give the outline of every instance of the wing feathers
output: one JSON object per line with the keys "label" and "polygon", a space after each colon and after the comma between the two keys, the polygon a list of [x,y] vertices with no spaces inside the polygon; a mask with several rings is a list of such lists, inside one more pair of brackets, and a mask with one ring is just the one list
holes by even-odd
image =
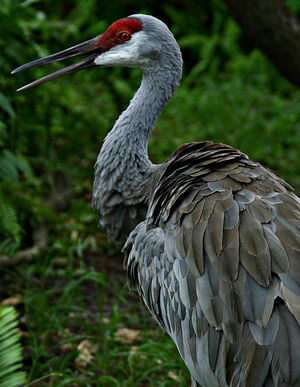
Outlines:
{"label": "wing feathers", "polygon": [[268,345],[273,344],[276,338],[279,325],[279,316],[277,310],[274,310],[270,319],[266,327],[262,328],[256,324],[250,321],[249,320],[249,324],[250,330],[256,342],[260,345]]}
{"label": "wing feathers", "polygon": [[279,238],[271,231],[267,225],[263,224],[263,234],[266,241],[267,242],[271,257],[271,266],[272,272],[277,273],[283,273],[289,270],[289,260],[285,250]]}
{"label": "wing feathers", "polygon": [[202,386],[281,386],[296,385],[300,378],[300,201],[290,190],[289,186],[277,176],[232,148],[218,144],[206,142],[181,146],[162,167],[149,207],[147,219],[134,230],[126,242],[127,256],[125,264],[129,274],[131,285],[137,289],[149,310],[174,340],[193,377]]}
{"label": "wing feathers", "polygon": [[292,291],[282,284],[282,286],[281,287],[283,296],[286,301],[289,308],[296,319],[300,326],[300,296],[292,292]]}
{"label": "wing feathers", "polygon": [[260,284],[264,286],[268,286],[271,275],[271,258],[267,243],[263,236],[262,227],[258,220],[252,217],[246,209],[240,214],[240,227],[239,231],[240,249],[240,260],[242,264],[253,278]]}

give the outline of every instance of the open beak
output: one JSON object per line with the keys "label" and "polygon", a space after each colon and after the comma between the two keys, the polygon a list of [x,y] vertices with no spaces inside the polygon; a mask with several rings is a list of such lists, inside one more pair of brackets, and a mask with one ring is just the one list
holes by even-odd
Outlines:
{"label": "open beak", "polygon": [[96,66],[94,62],[95,58],[102,52],[101,43],[101,35],[95,38],[94,38],[82,43],[44,58],[38,59],[23,65],[13,70],[10,74],[13,74],[26,69],[58,61],[85,54],[92,54],[92,55],[82,60],[55,72],[35,81],[28,84],[16,90],[19,91],[34,87],[49,81],[80,70],[90,68]]}

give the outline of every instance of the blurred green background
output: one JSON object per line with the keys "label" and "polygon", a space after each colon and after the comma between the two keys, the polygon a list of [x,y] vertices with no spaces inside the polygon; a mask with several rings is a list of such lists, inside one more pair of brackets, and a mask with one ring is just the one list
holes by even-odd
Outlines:
{"label": "blurred green background", "polygon": [[[23,318],[25,365],[31,385],[83,385],[162,386],[187,385],[188,376],[171,342],[163,335],[161,350],[156,345],[161,335],[135,300],[128,304],[128,293],[122,273],[114,277],[122,261],[97,228],[97,216],[90,207],[94,163],[105,136],[138,87],[142,75],[137,70],[118,68],[105,68],[83,71],[18,94],[15,89],[65,65],[58,63],[10,76],[11,70],[29,61],[59,51],[100,34],[116,19],[135,13],[148,13],[160,18],[167,23],[181,46],[184,60],[184,73],[181,85],[159,119],[149,145],[150,158],[157,163],[166,159],[176,147],[185,142],[207,140],[227,143],[271,168],[288,181],[299,195],[300,189],[300,91],[282,77],[263,55],[249,43],[220,0],[116,1],[70,0],[0,0],[0,256],[7,256],[12,262],[1,270],[0,300],[18,295],[17,305]],[[13,265],[18,253],[38,243],[38,230],[45,230],[47,249],[36,256],[32,262]],[[83,367],[76,360],[80,354],[79,344],[87,337],[98,347],[91,355],[97,359]],[[115,332],[126,325],[143,332],[143,340],[126,344],[115,339]],[[113,294],[110,308],[105,309],[105,297],[108,287]],[[291,0],[287,3],[300,16],[300,2]],[[117,264],[105,271],[114,259]],[[101,259],[109,263],[100,265]]]}

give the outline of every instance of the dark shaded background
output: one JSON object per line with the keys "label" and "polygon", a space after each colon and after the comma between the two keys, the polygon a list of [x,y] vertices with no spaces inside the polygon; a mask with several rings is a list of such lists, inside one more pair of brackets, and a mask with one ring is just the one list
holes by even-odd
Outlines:
{"label": "dark shaded background", "polygon": [[[105,2],[92,0],[82,1],[29,1],[6,0],[1,2],[0,9],[1,35],[0,40],[0,91],[0,207],[1,214],[0,231],[4,235],[0,240],[0,249],[6,250],[9,244],[12,254],[21,244],[29,246],[32,238],[32,230],[37,223],[55,222],[56,215],[52,210],[64,210],[70,205],[71,193],[79,198],[86,197],[90,192],[93,171],[92,167],[103,138],[119,114],[127,105],[140,80],[139,71],[124,69],[94,69],[79,73],[16,95],[16,88],[59,67],[63,64],[56,64],[10,76],[11,69],[33,59],[58,51],[99,34],[114,20],[138,12],[150,13],[164,20],[170,27],[181,45],[185,64],[183,82],[170,107],[158,123],[150,151],[154,161],[161,161],[169,155],[176,146],[185,141],[208,139],[225,142],[240,149],[274,169],[299,190],[299,108],[299,94],[253,46],[229,16],[226,7],[221,0],[201,1],[141,1],[137,7],[136,1],[121,1]],[[300,10],[299,3],[290,0],[290,5],[296,13]],[[3,248],[1,240],[6,242]]]}
{"label": "dark shaded background", "polygon": [[[116,1],[1,0],[0,7],[0,265],[0,300],[18,296],[15,302],[21,315],[25,364],[29,379],[35,381],[33,385],[127,385],[187,385],[188,376],[171,342],[157,330],[153,334],[153,324],[127,291],[121,266],[122,260],[97,227],[97,216],[90,207],[94,163],[103,139],[138,87],[142,75],[135,69],[105,68],[83,71],[22,93],[16,93],[17,88],[63,66],[59,63],[10,76],[10,71],[23,63],[56,52],[102,33],[111,22],[133,13],[150,13],[166,22],[181,46],[184,60],[183,80],[174,97],[159,119],[150,142],[150,156],[154,162],[163,162],[176,147],[185,142],[209,139],[234,146],[277,172],[300,192],[300,109],[300,94],[295,85],[289,83],[253,44],[232,18],[222,0]],[[79,345],[87,336],[97,347],[90,368],[84,368],[76,361],[80,353]],[[143,346],[138,342],[116,344],[115,336],[119,328],[126,326],[143,331]],[[298,0],[291,0],[286,2],[296,15],[300,13]],[[139,358],[132,358],[132,346],[138,346]],[[42,382],[36,382],[41,377],[47,378]],[[157,341],[164,345],[156,347]]]}

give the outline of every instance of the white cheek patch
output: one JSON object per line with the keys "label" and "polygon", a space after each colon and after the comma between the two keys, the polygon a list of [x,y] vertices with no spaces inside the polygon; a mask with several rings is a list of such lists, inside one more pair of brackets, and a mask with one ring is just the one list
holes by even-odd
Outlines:
{"label": "white cheek patch", "polygon": [[124,44],[120,44],[113,47],[108,51],[101,54],[95,58],[94,63],[101,66],[115,66],[119,65],[124,66],[133,67],[141,65],[145,63],[145,59],[141,58],[139,54],[139,47],[146,43],[147,39],[146,35],[142,30],[133,34],[131,39]]}

